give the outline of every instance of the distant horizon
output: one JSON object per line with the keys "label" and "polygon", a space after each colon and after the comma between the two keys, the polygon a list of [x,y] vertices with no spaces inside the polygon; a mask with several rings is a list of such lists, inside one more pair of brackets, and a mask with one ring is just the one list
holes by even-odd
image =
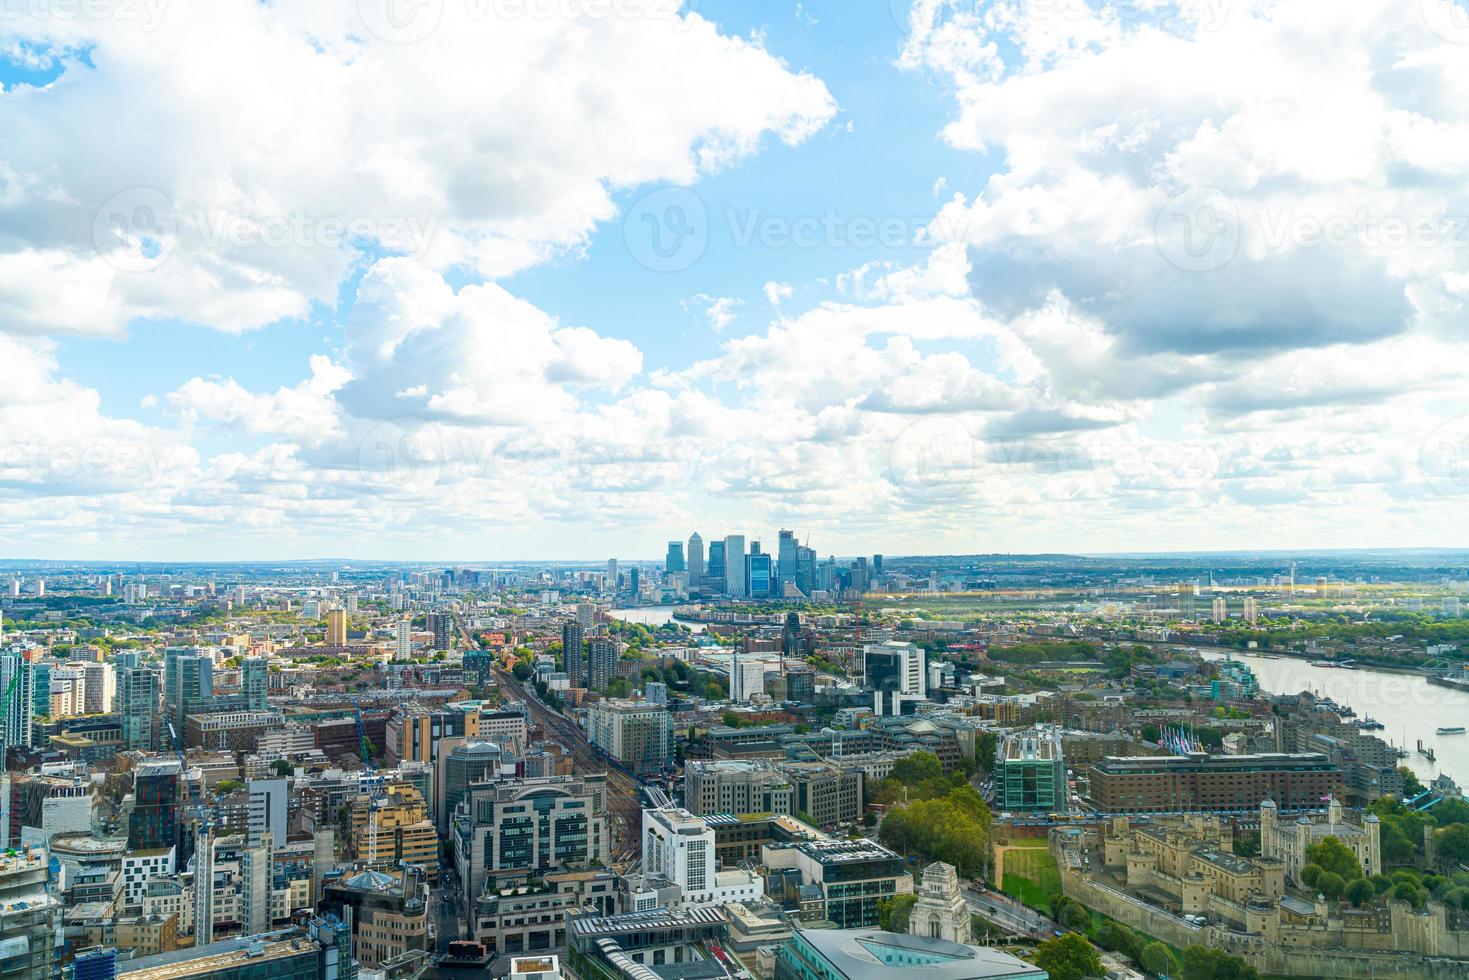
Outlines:
{"label": "distant horizon", "polygon": [[[1378,555],[1463,555],[1469,560],[1469,547],[1442,546],[1438,547],[1266,549],[1248,549],[1183,551],[1079,552],[954,552],[949,553],[819,552],[820,561],[832,556],[839,561],[882,555],[885,561],[908,561],[926,559],[998,559],[1021,560],[1035,559],[1118,560],[1178,559],[1228,557],[1288,558],[1292,556],[1314,557]],[[329,557],[292,559],[288,558],[214,561],[194,559],[132,559],[0,558],[0,570],[27,564],[85,566],[99,565],[241,567],[269,565],[290,566],[337,565],[348,566],[441,565],[574,565],[603,566],[610,560],[651,564],[661,563],[667,557],[649,558],[610,555],[598,558],[460,558],[374,559]]]}

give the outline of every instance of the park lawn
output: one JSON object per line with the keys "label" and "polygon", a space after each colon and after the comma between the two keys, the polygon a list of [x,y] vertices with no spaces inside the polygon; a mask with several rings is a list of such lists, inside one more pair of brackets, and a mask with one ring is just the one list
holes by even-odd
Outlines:
{"label": "park lawn", "polygon": [[1028,848],[1049,848],[1049,840],[1045,837],[1019,837],[1015,838],[1011,838],[1005,846],[1009,847]]}
{"label": "park lawn", "polygon": [[1006,894],[1031,907],[1050,911],[1050,897],[1061,892],[1061,883],[1055,859],[1046,847],[1025,847],[1020,849],[1007,851],[1004,857],[1004,879],[1000,889]]}

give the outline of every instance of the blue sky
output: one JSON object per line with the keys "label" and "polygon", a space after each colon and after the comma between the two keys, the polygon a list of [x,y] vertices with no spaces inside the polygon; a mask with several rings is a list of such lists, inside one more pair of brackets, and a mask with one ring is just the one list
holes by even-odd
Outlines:
{"label": "blue sky", "polygon": [[[702,0],[675,15],[667,0],[640,0],[615,17],[507,14],[491,0],[426,0],[411,38],[384,30],[385,0],[220,0],[209,16],[168,0],[122,0],[92,21],[30,11],[0,29],[0,358],[11,366],[11,394],[0,398],[0,549],[34,557],[535,557],[654,554],[666,538],[800,527],[828,552],[1082,551],[1450,544],[1465,530],[1469,459],[1462,308],[1469,293],[1466,30],[1450,4],[1367,0],[1348,14],[1317,0],[917,0],[916,4]],[[659,258],[647,223],[684,236],[685,252]],[[369,239],[329,237],[334,222],[372,228]]]}

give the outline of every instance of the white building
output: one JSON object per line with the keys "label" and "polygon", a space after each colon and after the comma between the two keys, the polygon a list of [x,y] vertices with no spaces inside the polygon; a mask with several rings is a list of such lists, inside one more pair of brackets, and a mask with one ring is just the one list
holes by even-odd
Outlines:
{"label": "white building", "polygon": [[120,864],[124,889],[124,902],[127,907],[141,906],[148,879],[158,876],[172,876],[175,872],[175,849],[170,847],[165,849],[144,850],[124,854]]}
{"label": "white building", "polygon": [[272,779],[253,779],[248,781],[249,796],[247,822],[247,838],[252,844],[267,840],[277,850],[285,847],[287,836],[287,811],[289,787],[289,780],[284,778]]}
{"label": "white building", "polygon": [[411,660],[413,651],[413,628],[411,620],[402,620],[394,624],[395,651],[394,652],[394,661],[405,662]]}
{"label": "white building", "polygon": [[643,810],[643,881],[635,895],[656,893],[661,885],[670,885],[677,890],[677,907],[715,906],[733,902],[753,901],[763,896],[762,879],[753,872],[737,869],[721,872],[716,871],[715,832],[704,819],[682,808],[670,807]]}
{"label": "white building", "polygon": [[761,659],[748,655],[742,658],[737,652],[731,660],[729,678],[730,698],[737,702],[745,702],[751,700],[752,696],[764,693],[765,662]]}

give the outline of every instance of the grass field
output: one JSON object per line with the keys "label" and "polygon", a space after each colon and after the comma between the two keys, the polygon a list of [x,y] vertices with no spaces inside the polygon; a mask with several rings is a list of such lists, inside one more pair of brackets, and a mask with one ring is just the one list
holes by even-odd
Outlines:
{"label": "grass field", "polygon": [[1025,845],[1006,851],[1004,858],[1004,875],[1001,890],[1006,894],[1032,907],[1049,911],[1051,896],[1061,892],[1060,878],[1056,863],[1049,850],[1043,845],[1037,848]]}

